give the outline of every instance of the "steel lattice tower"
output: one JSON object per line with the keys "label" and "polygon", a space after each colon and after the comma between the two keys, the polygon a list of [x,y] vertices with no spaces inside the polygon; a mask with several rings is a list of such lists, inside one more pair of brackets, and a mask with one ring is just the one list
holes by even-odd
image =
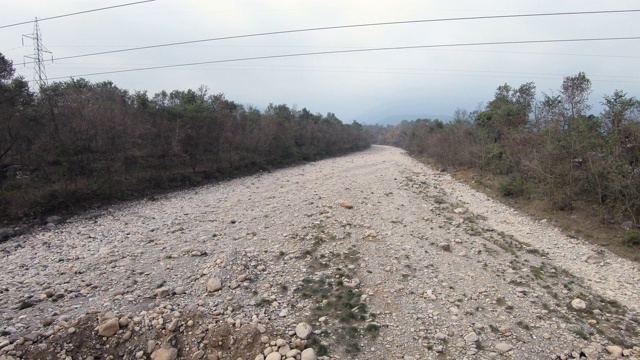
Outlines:
{"label": "steel lattice tower", "polygon": [[43,55],[43,53],[47,53],[51,54],[51,52],[43,45],[41,32],[40,30],[39,23],[37,18],[35,18],[34,25],[34,29],[32,34],[24,35],[22,36],[33,40],[33,51],[34,51],[32,56],[24,56],[34,61],[34,79],[39,86],[40,87],[47,85],[47,78]]}

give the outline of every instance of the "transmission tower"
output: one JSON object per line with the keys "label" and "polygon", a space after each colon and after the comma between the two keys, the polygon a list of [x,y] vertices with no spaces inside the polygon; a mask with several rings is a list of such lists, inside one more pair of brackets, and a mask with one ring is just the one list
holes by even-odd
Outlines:
{"label": "transmission tower", "polygon": [[[34,51],[32,56],[24,56],[27,58],[33,60],[34,66],[34,79],[40,88],[47,84],[47,77],[46,73],[44,60],[43,55],[44,53],[53,54],[43,45],[42,38],[38,20],[39,19],[35,18],[34,25],[33,33],[31,34],[23,35],[23,46],[24,44],[24,37],[33,40],[33,51]],[[53,56],[52,59],[53,62]]]}

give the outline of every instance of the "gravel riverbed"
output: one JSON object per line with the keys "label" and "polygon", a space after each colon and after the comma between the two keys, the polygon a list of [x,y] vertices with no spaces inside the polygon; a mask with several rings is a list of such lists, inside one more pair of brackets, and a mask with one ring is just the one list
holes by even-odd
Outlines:
{"label": "gravel riverbed", "polygon": [[401,149],[375,145],[368,151],[170,194],[157,199],[134,202],[83,215],[0,244],[0,359],[303,359],[577,359],[640,358],[640,267],[601,248],[566,236],[550,224],[526,216],[411,158]]}

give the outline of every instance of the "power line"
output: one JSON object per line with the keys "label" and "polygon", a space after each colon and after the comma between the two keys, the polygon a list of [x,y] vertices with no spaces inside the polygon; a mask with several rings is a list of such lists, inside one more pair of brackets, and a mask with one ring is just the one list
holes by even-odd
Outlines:
{"label": "power line", "polygon": [[617,37],[595,38],[563,39],[532,40],[494,42],[463,43],[451,44],[419,45],[415,46],[384,47],[374,48],[326,51],[261,56],[208,61],[145,67],[121,70],[119,70],[91,73],[51,78],[50,80],[65,79],[71,77],[81,77],[112,74],[171,68],[193,66],[209,64],[271,59],[335,54],[354,53],[378,51],[406,50],[417,49],[442,48],[470,46],[504,45],[525,44],[558,43],[600,41],[640,40],[640,36],[636,37]]}
{"label": "power line", "polygon": [[[55,16],[44,18],[39,19],[39,21],[43,21],[55,19],[72,16],[82,14],[94,12],[128,6],[135,5],[143,3],[152,2],[158,0],[143,0],[145,1],[140,1],[129,3],[100,8],[82,11]],[[25,21],[23,22],[0,26],[0,29],[5,28],[21,25],[28,24],[35,21]]]}
{"label": "power line", "polygon": [[[473,70],[435,69],[372,68],[340,67],[320,67],[320,69],[308,69],[303,66],[298,66],[294,67],[270,68],[214,68],[186,69],[184,70],[203,71],[262,71],[285,72],[303,72],[326,73],[367,74],[386,74],[435,76],[460,77],[501,78],[508,76],[511,78],[520,78],[532,80],[546,80],[557,79],[558,76],[564,76],[567,74],[557,73],[540,73]],[[640,81],[624,80],[622,79],[640,79],[640,77],[633,77],[613,75],[604,75],[590,74],[589,77],[592,82],[619,83],[640,84]]]}
{"label": "power line", "polygon": [[[192,68],[183,70],[202,71],[268,71],[285,72],[346,73],[385,74],[431,75],[458,76],[476,76],[474,75],[465,75],[474,73],[487,74],[529,76],[563,76],[566,74],[560,73],[547,73],[516,71],[499,71],[491,70],[424,68],[405,68],[387,67],[321,66],[295,65],[267,65],[253,64],[251,65],[231,65],[224,67],[215,67],[194,69]],[[636,79],[640,80],[640,76],[616,75],[609,75],[589,74],[590,79],[599,78],[632,79]],[[448,74],[450,73],[463,73],[462,75]],[[633,81],[633,83],[640,83],[640,81]]]}
{"label": "power line", "polygon": [[[523,55],[543,55],[564,56],[587,57],[597,57],[623,59],[640,59],[640,56],[625,55],[603,54],[568,53],[544,52],[520,51],[512,51],[468,50],[442,50],[444,51],[482,53],[512,54]],[[58,64],[71,65],[112,65],[112,62],[105,63],[101,62],[90,63],[86,62],[72,62],[58,61]],[[125,66],[143,66],[168,65],[167,63],[126,63],[120,62],[120,65]],[[319,48],[316,46],[272,46],[274,47],[267,46],[267,48],[296,48],[300,47],[305,48]],[[328,48],[361,49],[366,49],[366,47],[355,47],[330,47]],[[246,46],[245,48],[250,48],[253,46]]]}
{"label": "power line", "polygon": [[61,60],[126,52],[181,45],[226,40],[277,35],[306,32],[320,31],[353,28],[383,26],[422,23],[478,20],[516,18],[532,17],[555,16],[584,15],[603,14],[626,13],[640,12],[640,9],[625,9],[621,10],[610,10],[594,11],[572,12],[539,13],[525,14],[495,15],[482,16],[448,18],[426,19],[373,23],[332,26],[265,32],[212,38],[159,44],[98,52],[61,57],[55,60]]}

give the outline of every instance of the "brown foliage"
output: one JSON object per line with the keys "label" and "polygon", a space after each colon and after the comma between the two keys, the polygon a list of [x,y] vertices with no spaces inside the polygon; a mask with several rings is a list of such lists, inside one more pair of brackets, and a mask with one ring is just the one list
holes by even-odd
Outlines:
{"label": "brown foliage", "polygon": [[[263,113],[253,108],[246,108],[220,95],[207,95],[207,89],[161,92],[150,98],[143,92],[130,93],[117,87],[110,82],[94,83],[79,79],[55,83],[33,94],[19,82],[0,82],[0,126],[5,129],[0,137],[0,218],[15,219],[26,216],[37,216],[56,211],[75,210],[115,200],[136,198],[158,190],[197,185],[201,182],[245,174],[304,161],[308,161],[364,149],[370,144],[360,123],[344,124],[330,113],[326,116],[292,109],[285,105],[272,105]],[[15,169],[20,169],[20,175],[16,176]]]}

